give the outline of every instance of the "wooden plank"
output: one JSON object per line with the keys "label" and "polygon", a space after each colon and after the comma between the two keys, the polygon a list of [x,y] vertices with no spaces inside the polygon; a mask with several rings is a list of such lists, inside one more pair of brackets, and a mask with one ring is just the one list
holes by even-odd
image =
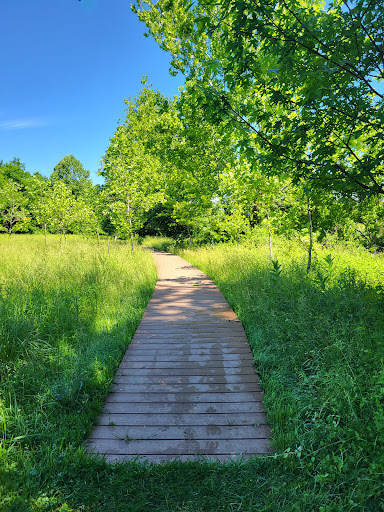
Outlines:
{"label": "wooden plank", "polygon": [[[189,368],[202,369],[207,368],[211,369],[224,367],[223,361],[211,360],[202,360],[190,361],[186,360],[172,361],[144,361],[126,360],[124,359],[121,363],[120,367],[123,368],[164,368],[162,369],[171,368],[180,369]],[[253,372],[255,369],[251,364],[250,360],[245,361],[240,359],[238,360],[225,360],[225,368],[239,368],[241,374],[241,369],[245,368],[247,362],[249,368],[253,368]]]}
{"label": "wooden plank", "polygon": [[203,439],[195,440],[164,440],[156,439],[127,441],[119,439],[112,440],[106,439],[99,439],[89,443],[89,449],[112,455],[161,455],[165,454],[180,455],[193,455],[197,454],[208,455],[222,455],[244,453],[267,453],[269,446],[269,442],[265,439],[235,439],[207,440]]}
{"label": "wooden plank", "polygon": [[117,413],[122,414],[182,414],[186,412],[192,413],[209,414],[219,414],[232,413],[243,414],[243,413],[264,412],[264,407],[262,401],[249,401],[247,402],[214,403],[206,402],[176,402],[172,403],[166,402],[113,402],[112,406],[106,406],[104,410],[105,414],[113,414]]}
{"label": "wooden plank", "polygon": [[181,321],[177,321],[173,324],[168,319],[167,322],[162,323],[157,320],[156,324],[142,323],[137,330],[137,334],[162,336],[192,335],[192,337],[209,336],[217,338],[217,334],[221,334],[225,335],[228,331],[229,325],[231,331],[227,336],[234,337],[242,337],[244,340],[244,333],[242,325],[236,322],[225,322],[225,323],[217,321],[204,324],[202,321],[190,321],[182,323]]}
{"label": "wooden plank", "polygon": [[183,334],[163,336],[159,334],[155,335],[144,334],[133,338],[130,346],[135,346],[139,344],[142,346],[146,346],[147,344],[156,344],[159,348],[161,344],[174,345],[187,344],[192,348],[210,348],[211,343],[217,346],[218,342],[225,349],[225,344],[234,345],[233,348],[244,346],[249,349],[249,345],[247,340],[241,337],[221,337],[215,336],[211,333],[199,336],[192,336],[188,333]]}
{"label": "wooden plank", "polygon": [[202,393],[233,393],[260,392],[259,384],[255,382],[252,383],[248,382],[240,384],[215,383],[217,382],[193,384],[180,383],[170,384],[164,381],[159,384],[137,384],[118,382],[112,388],[112,393],[130,393],[134,394],[141,393],[187,393],[191,394]]}
{"label": "wooden plank", "polygon": [[249,348],[246,344],[234,344],[230,347],[219,344],[208,344],[205,346],[182,343],[176,344],[171,344],[159,343],[157,344],[147,344],[145,345],[131,344],[127,352],[127,356],[156,355],[156,356],[167,355],[171,353],[180,354],[187,353],[187,354],[200,356],[205,355],[230,354],[251,354]]}
{"label": "wooden plank", "polygon": [[244,341],[233,341],[225,342],[221,340],[209,341],[176,341],[178,340],[170,341],[164,340],[152,341],[152,340],[136,338],[136,340],[132,341],[128,349],[129,351],[136,350],[148,350],[148,351],[160,349],[182,350],[187,348],[191,350],[222,350],[226,351],[231,350],[238,350],[250,352],[250,349],[248,343]]}
{"label": "wooden plank", "polygon": [[243,363],[244,362],[253,363],[253,358],[251,354],[244,354],[242,353],[238,354],[218,353],[210,355],[211,354],[203,354],[199,355],[183,353],[178,354],[170,351],[168,354],[164,353],[160,354],[152,353],[139,354],[131,357],[130,352],[127,353],[123,359],[123,361],[128,362],[132,361],[139,362],[143,361],[144,362],[158,361],[174,362],[186,361],[202,363],[205,362],[209,363],[212,361],[231,361]]}
{"label": "wooden plank", "polygon": [[213,440],[222,439],[251,439],[268,438],[270,434],[270,430],[267,425],[251,426],[214,426],[216,427],[199,425],[193,426],[122,426],[110,426],[100,425],[95,428],[92,433],[90,439],[161,439],[174,440],[197,439]]}
{"label": "wooden plank", "polygon": [[137,375],[129,373],[123,373],[127,370],[119,370],[115,376],[114,383],[137,384],[149,384],[147,385],[157,384],[161,385],[184,384],[188,385],[193,384],[203,384],[207,383],[224,384],[238,384],[258,382],[257,375],[250,374],[228,375],[223,372],[217,375],[207,375],[203,376],[189,375],[163,375],[159,376],[149,373],[142,375]]}
{"label": "wooden plank", "polygon": [[255,368],[252,366],[222,367],[224,366],[212,367],[213,366],[197,367],[196,365],[186,364],[181,368],[174,365],[170,365],[164,368],[144,367],[140,367],[134,368],[121,364],[115,375],[125,375],[146,376],[146,375],[166,377],[171,376],[197,376],[201,377],[224,376],[222,377],[243,376],[250,375],[258,377],[255,373]]}
{"label": "wooden plank", "polygon": [[153,414],[128,414],[110,413],[105,412],[100,416],[98,425],[136,425],[169,426],[186,425],[190,426],[197,425],[211,425],[215,426],[242,425],[257,425],[266,423],[266,417],[265,413],[243,413],[240,415],[237,413],[213,414],[209,413],[201,413]]}
{"label": "wooden plank", "polygon": [[262,400],[262,392],[253,392],[253,391],[234,393],[218,392],[213,392],[189,393],[181,391],[172,393],[164,392],[148,392],[150,393],[140,392],[136,393],[130,391],[126,392],[117,392],[111,392],[104,403],[108,404],[116,402],[123,402],[127,403],[134,402],[159,402],[167,402],[174,403],[178,402],[187,403],[197,402],[204,403],[214,403],[247,402],[251,400],[260,401]]}

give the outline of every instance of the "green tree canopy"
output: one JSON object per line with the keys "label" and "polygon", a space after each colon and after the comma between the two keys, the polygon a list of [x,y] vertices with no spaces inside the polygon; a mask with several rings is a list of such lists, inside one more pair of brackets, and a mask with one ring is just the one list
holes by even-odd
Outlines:
{"label": "green tree canopy", "polygon": [[350,193],[360,191],[370,194],[384,194],[384,169],[383,96],[377,82],[383,81],[383,39],[384,13],[381,2],[368,0],[334,1],[328,4],[310,0],[203,0],[191,3],[186,0],[160,0],[154,4],[151,0],[144,0],[133,8],[163,49],[171,53],[173,70],[186,73],[190,89],[204,94],[203,104],[207,115],[226,128],[237,132],[239,150],[251,161],[261,164],[265,172],[288,172],[297,181],[308,179],[320,186]]}
{"label": "green tree canopy", "polygon": [[124,123],[118,127],[103,158],[103,167],[100,173],[106,180],[103,192],[111,215],[111,220],[115,227],[118,235],[123,237],[132,236],[141,228],[145,220],[145,214],[152,209],[155,204],[161,202],[163,197],[164,177],[162,170],[162,164],[158,152],[160,145],[164,146],[165,129],[162,125],[167,118],[169,107],[168,100],[162,95],[153,91],[149,88],[144,88],[134,101],[126,100],[126,117]]}
{"label": "green tree canopy", "polygon": [[60,181],[64,183],[72,192],[76,198],[87,195],[92,187],[92,183],[89,178],[90,174],[89,170],[85,170],[81,162],[72,155],[67,155],[55,166],[50,178],[53,182]]}

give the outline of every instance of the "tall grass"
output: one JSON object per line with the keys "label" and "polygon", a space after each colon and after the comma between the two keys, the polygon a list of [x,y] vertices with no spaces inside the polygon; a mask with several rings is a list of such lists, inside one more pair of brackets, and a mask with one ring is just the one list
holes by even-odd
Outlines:
{"label": "tall grass", "polygon": [[[312,271],[307,275],[304,243],[274,239],[275,263],[268,260],[269,246],[257,238],[245,245],[222,245],[183,251],[182,255],[213,277],[245,325],[265,392],[265,403],[272,426],[276,455],[228,464],[199,462],[152,465],[135,462],[113,465],[84,453],[84,443],[101,406],[118,363],[151,294],[156,277],[149,253],[131,255],[129,246],[112,243],[95,244],[70,236],[67,246],[52,236],[45,247],[43,238],[22,236],[12,238],[10,249],[0,236],[1,327],[0,510],[17,512],[80,511],[152,512],[373,511],[384,510],[384,439],[383,258],[361,251],[337,249],[322,251],[318,246]],[[176,250],[173,240],[150,240],[145,244]]]}
{"label": "tall grass", "polygon": [[79,450],[96,417],[118,364],[139,322],[156,283],[156,273],[151,255],[139,250],[132,256],[130,247],[120,243],[88,241],[70,236],[67,245],[61,244],[58,237],[50,237],[46,246],[43,236],[13,236],[9,247],[5,236],[0,236],[0,363],[1,437],[0,459],[4,480],[0,494],[0,508],[5,505],[1,496],[8,496],[9,503],[22,478],[22,487],[30,480],[34,483],[65,458],[67,453]]}
{"label": "tall grass", "polygon": [[[245,326],[265,391],[265,403],[273,430],[273,438],[277,451],[283,454],[284,460],[281,471],[291,471],[292,485],[309,495],[315,492],[323,506],[312,510],[383,510],[384,504],[384,268],[382,255],[373,255],[361,249],[335,248],[331,251],[317,247],[314,264],[308,276],[305,271],[305,246],[294,242],[279,239],[275,252],[277,259],[271,263],[267,256],[269,248],[264,243],[256,247],[223,245],[213,247],[179,251],[180,255],[210,275],[222,290]],[[302,496],[298,502],[306,510]],[[286,510],[297,510],[291,503]]]}

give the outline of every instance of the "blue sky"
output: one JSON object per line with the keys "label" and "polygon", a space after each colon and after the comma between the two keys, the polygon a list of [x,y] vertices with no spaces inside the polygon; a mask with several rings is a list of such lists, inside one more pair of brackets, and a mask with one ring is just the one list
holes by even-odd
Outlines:
{"label": "blue sky", "polygon": [[123,116],[124,98],[136,96],[142,87],[141,78],[145,74],[154,88],[169,96],[177,94],[183,78],[169,76],[169,55],[161,50],[153,39],[143,37],[146,28],[131,11],[129,0],[23,0],[1,1],[0,12],[1,23],[0,38],[1,72],[0,89],[0,159],[6,162],[17,156],[24,163],[28,172],[50,175],[55,165],[66,155],[73,154],[90,171],[93,183],[101,183],[103,179],[97,176],[100,161],[117,126],[118,119]]}

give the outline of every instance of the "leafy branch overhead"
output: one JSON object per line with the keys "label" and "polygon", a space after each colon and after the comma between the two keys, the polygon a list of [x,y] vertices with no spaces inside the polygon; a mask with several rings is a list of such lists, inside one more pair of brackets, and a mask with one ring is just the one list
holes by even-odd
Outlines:
{"label": "leafy branch overhead", "polygon": [[383,174],[384,141],[383,132],[383,96],[380,84],[384,77],[384,13],[381,2],[368,0],[336,1],[326,5],[317,1],[279,0],[253,0],[249,2],[238,0],[207,0],[194,2],[161,0],[155,3],[144,0],[132,7],[161,47],[170,53],[172,70],[186,74],[188,87],[200,97],[203,92],[205,113],[225,130],[236,130],[239,150],[256,164],[261,164],[267,172],[289,173],[295,180],[310,179],[315,185],[345,192],[384,193]]}

